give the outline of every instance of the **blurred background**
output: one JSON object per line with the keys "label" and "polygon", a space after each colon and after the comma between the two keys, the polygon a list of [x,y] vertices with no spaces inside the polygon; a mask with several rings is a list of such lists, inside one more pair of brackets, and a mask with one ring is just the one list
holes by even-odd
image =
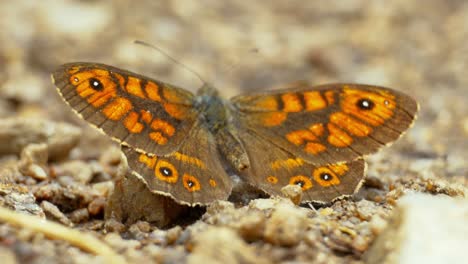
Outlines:
{"label": "blurred background", "polygon": [[421,103],[421,113],[413,129],[387,153],[396,153],[428,163],[438,161],[445,175],[461,179],[468,175],[468,167],[464,160],[468,154],[468,2],[463,0],[393,1],[336,0],[322,1],[249,1],[241,0],[223,1],[213,0],[193,1],[189,0],[165,1],[142,0],[138,1],[123,0],[109,1],[87,0],[44,0],[40,1],[17,0],[1,2],[0,11],[0,118],[23,116],[83,123],[74,117],[57,95],[48,75],[59,65],[67,62],[84,61],[100,62],[136,72],[174,84],[195,92],[203,83],[195,76],[154,49],[134,44],[134,40],[141,40],[161,48],[214,84],[227,99],[237,93],[267,89],[297,80],[306,80],[314,84],[323,84],[329,82],[354,82],[387,86],[411,94]]}

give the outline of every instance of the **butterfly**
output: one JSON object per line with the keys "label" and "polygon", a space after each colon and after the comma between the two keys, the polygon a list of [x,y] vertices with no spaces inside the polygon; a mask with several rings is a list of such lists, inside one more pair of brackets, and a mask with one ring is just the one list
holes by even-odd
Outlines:
{"label": "butterfly", "polygon": [[281,195],[281,189],[288,185],[298,185],[303,191],[303,202],[329,203],[339,198],[352,195],[359,189],[365,177],[366,164],[363,157],[398,139],[411,125],[415,119],[418,108],[417,102],[403,93],[384,87],[355,84],[333,84],[314,86],[304,83],[296,83],[279,90],[242,94],[227,100],[221,98],[212,86],[205,84],[195,95],[176,86],[111,66],[95,63],[69,63],[61,66],[51,75],[60,95],[76,114],[121,144],[131,170],[152,192],[172,197],[178,203],[190,205],[205,205],[215,201],[227,199],[231,192],[233,183],[225,168],[231,168],[245,181],[271,195]]}

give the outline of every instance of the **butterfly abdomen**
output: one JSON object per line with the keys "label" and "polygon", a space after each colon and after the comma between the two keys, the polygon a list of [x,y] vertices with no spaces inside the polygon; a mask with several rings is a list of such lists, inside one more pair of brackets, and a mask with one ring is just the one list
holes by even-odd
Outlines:
{"label": "butterfly abdomen", "polygon": [[238,171],[242,170],[249,167],[249,161],[244,147],[236,134],[236,130],[234,124],[230,123],[230,115],[231,117],[230,108],[226,105],[230,103],[221,98],[208,87],[204,87],[201,91],[196,99],[196,106],[200,113],[200,121],[203,125],[207,126],[208,130],[212,133],[215,139],[218,149],[229,164]]}

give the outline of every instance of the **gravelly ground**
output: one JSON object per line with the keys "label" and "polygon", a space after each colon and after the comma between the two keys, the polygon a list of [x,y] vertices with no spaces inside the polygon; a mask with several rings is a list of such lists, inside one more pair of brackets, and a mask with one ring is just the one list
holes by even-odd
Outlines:
{"label": "gravelly ground", "polygon": [[[223,256],[233,262],[286,262],[290,261],[345,262],[364,262],[363,256],[383,227],[399,197],[408,192],[423,192],[461,197],[467,184],[468,166],[464,159],[468,156],[468,64],[468,2],[455,0],[403,1],[329,1],[325,4],[311,1],[225,1],[133,1],[8,1],[0,7],[0,170],[0,202],[5,207],[25,212],[93,233],[130,262],[145,261],[190,262],[218,260]],[[75,61],[96,61],[146,74],[195,91],[202,83],[194,75],[152,49],[133,44],[136,39],[157,45],[216,85],[224,96],[229,97],[241,91],[263,89],[297,80],[305,80],[318,84],[330,82],[356,82],[387,86],[406,92],[418,100],[421,107],[419,118],[412,129],[397,143],[368,158],[370,180],[354,198],[314,210],[295,206],[286,200],[274,199],[256,200],[245,206],[222,202],[210,206],[199,221],[162,230],[146,222],[125,226],[118,222],[103,220],[107,194],[112,187],[112,180],[119,175],[119,151],[109,140],[88,127],[71,113],[59,98],[48,75],[59,64]],[[0,256],[24,263],[56,262],[69,263],[98,263],[104,260],[59,240],[50,240],[39,234],[3,223],[0,227]],[[289,232],[280,232],[279,225]],[[226,247],[218,247],[224,240]]]}

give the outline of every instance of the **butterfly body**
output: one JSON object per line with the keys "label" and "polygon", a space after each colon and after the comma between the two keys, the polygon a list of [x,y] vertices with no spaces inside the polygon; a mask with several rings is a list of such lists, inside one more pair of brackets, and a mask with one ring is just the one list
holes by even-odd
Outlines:
{"label": "butterfly body", "polygon": [[176,201],[190,205],[210,203],[218,199],[227,199],[233,184],[224,169],[224,160],[246,181],[272,195],[281,195],[281,188],[290,184],[300,185],[304,193],[304,201],[327,202],[356,192],[365,176],[365,163],[362,156],[375,152],[381,147],[396,140],[413,122],[418,107],[416,102],[405,94],[383,87],[349,84],[336,84],[320,86],[311,86],[305,83],[293,85],[282,90],[241,95],[228,100],[221,98],[213,87],[206,84],[194,95],[180,88],[130,72],[106,65],[93,63],[72,63],[61,66],[52,76],[60,94],[76,113],[100,130],[121,143],[131,169],[148,187],[151,191],[173,197]]}
{"label": "butterfly body", "polygon": [[234,107],[230,101],[222,99],[218,94],[217,90],[213,87],[205,84],[197,93],[195,108],[199,111],[199,121],[201,126],[206,126],[208,131],[214,136],[217,145],[222,157],[229,162],[231,167],[239,171],[249,167],[249,162],[246,151],[241,141],[238,137],[237,131],[239,126],[235,122],[234,115],[235,117]]}

